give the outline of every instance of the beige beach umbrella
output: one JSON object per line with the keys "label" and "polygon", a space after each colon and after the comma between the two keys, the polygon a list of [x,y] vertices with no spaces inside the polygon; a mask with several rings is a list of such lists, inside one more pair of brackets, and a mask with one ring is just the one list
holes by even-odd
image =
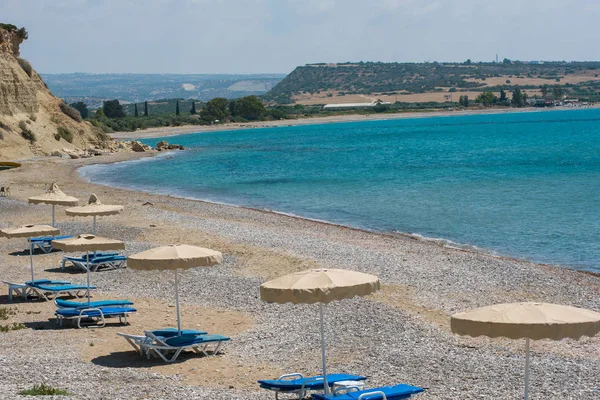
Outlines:
{"label": "beige beach umbrella", "polygon": [[[8,238],[29,238],[38,236],[43,235],[50,235],[54,236],[60,233],[59,229],[46,225],[26,225],[16,228],[7,228],[0,231],[0,236]],[[34,243],[30,242],[29,247],[30,260],[31,278],[34,282],[33,253],[33,244]]]}
{"label": "beige beach umbrella", "polygon": [[118,250],[126,249],[123,241],[100,237],[94,235],[84,234],[74,238],[61,239],[52,241],[52,246],[66,252],[71,252],[86,251],[86,257],[87,283],[87,289],[88,307],[90,304],[90,278],[89,251]]}
{"label": "beige beach umbrella", "polygon": [[177,269],[188,269],[196,267],[205,267],[217,265],[223,261],[222,253],[214,250],[188,245],[170,245],[155,248],[129,256],[127,260],[129,268],[141,270],[174,270],[175,276],[175,288],[178,332],[181,334],[181,324],[178,289],[178,276]]}
{"label": "beige beach umbrella", "polygon": [[66,214],[70,216],[87,216],[85,217],[93,216],[93,234],[96,235],[96,220],[97,216],[105,216],[116,215],[122,212],[124,208],[122,205],[107,205],[102,203],[95,194],[92,194],[89,199],[87,204],[83,206],[73,207],[66,209]]}
{"label": "beige beach umbrella", "polygon": [[327,382],[326,359],[326,347],[324,331],[324,309],[323,305],[336,300],[348,299],[357,296],[366,296],[380,289],[380,282],[376,276],[354,271],[337,269],[313,269],[283,276],[262,284],[260,288],[261,299],[268,302],[278,303],[309,304],[320,303],[321,341],[322,362],[325,394],[329,394],[329,387]]}
{"label": "beige beach umbrella", "polygon": [[455,314],[451,318],[451,329],[453,333],[471,336],[506,337],[512,339],[526,338],[525,400],[529,398],[529,354],[530,340],[548,339],[559,340],[566,338],[578,339],[582,336],[593,336],[600,332],[600,313],[585,309],[568,306],[544,303],[525,302],[493,305]]}
{"label": "beige beach umbrella", "polygon": [[68,206],[74,206],[78,205],[78,199],[74,197],[66,195],[56,184],[57,183],[53,182],[45,193],[41,195],[28,198],[29,203],[36,204],[48,204],[52,205],[52,226],[55,226],[55,205]]}

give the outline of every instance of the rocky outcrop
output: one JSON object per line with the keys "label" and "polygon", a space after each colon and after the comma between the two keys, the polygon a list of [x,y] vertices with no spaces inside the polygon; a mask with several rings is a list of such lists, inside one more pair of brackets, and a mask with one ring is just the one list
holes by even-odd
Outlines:
{"label": "rocky outcrop", "polygon": [[91,149],[111,147],[112,140],[99,129],[86,122],[77,121],[61,110],[61,100],[53,96],[41,78],[26,60],[20,58],[20,45],[27,37],[27,32],[12,25],[0,24],[0,160],[24,158],[43,155],[50,155],[56,151],[64,153],[63,147],[75,152],[87,152]]}
{"label": "rocky outcrop", "polygon": [[176,144],[170,144],[166,141],[159,141],[156,146],[156,150],[160,151],[173,150],[184,150],[184,146]]}

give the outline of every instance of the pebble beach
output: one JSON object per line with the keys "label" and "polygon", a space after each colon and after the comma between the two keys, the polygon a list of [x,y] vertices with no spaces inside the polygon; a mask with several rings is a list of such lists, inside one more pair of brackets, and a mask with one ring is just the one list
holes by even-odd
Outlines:
{"label": "pebble beach", "polygon": [[[127,298],[135,302],[138,313],[131,316],[128,327],[111,322],[103,329],[58,328],[53,317],[55,305],[51,302],[8,300],[5,285],[0,293],[0,306],[12,310],[7,320],[0,320],[0,325],[23,323],[26,329],[0,333],[0,398],[26,398],[16,393],[40,383],[64,389],[81,399],[273,399],[273,393],[259,389],[256,379],[273,379],[285,373],[319,374],[321,365],[318,306],[265,304],[259,297],[259,284],[281,275],[311,268],[342,268],[378,275],[383,290],[371,296],[331,303],[326,308],[328,370],[368,376],[367,387],[405,383],[427,389],[416,399],[522,399],[525,364],[524,340],[459,337],[450,332],[450,314],[496,303],[538,301],[575,306],[600,311],[600,276],[549,265],[542,265],[444,245],[412,237],[364,231],[262,211],[95,185],[80,178],[76,169],[84,165],[118,161],[146,155],[122,154],[75,160],[47,158],[25,162],[21,168],[2,172],[0,185],[10,184],[12,197],[0,199],[0,229],[30,223],[50,223],[50,206],[27,204],[28,197],[42,193],[45,185],[55,181],[66,194],[78,197],[82,205],[93,192],[106,204],[124,204],[123,215],[98,219],[98,235],[126,241],[125,256],[165,244],[192,244],[221,251],[225,258],[221,266],[184,271],[179,278],[183,326],[231,336],[221,356],[209,357],[187,354],[172,364],[141,358],[116,332],[140,334],[147,329],[176,325],[172,274],[124,269],[93,273],[94,299]],[[600,337],[573,340],[532,342],[530,394],[532,399],[600,399]],[[25,239],[1,239],[0,244],[0,279],[21,283],[31,277]],[[34,255],[36,277],[85,283],[86,275],[70,268],[61,272],[62,252]],[[91,219],[65,216],[64,208],[57,207],[57,224],[63,234],[77,235],[91,232]]]}

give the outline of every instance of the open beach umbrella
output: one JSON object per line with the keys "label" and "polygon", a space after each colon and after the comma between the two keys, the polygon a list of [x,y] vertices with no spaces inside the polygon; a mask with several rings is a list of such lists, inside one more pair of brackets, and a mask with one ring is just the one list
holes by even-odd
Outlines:
{"label": "open beach umbrella", "polygon": [[329,394],[329,387],[327,383],[326,360],[326,347],[324,331],[324,309],[323,305],[336,300],[348,299],[357,296],[366,296],[380,289],[380,282],[376,276],[354,271],[337,269],[314,269],[283,276],[262,284],[260,288],[260,295],[264,301],[283,304],[289,302],[295,304],[309,304],[320,303],[321,341],[322,362],[325,394]]}
{"label": "open beach umbrella", "polygon": [[61,239],[52,241],[52,246],[66,252],[86,251],[87,279],[87,291],[88,307],[90,304],[90,278],[89,251],[118,250],[126,249],[123,241],[100,237],[94,235],[84,234],[74,238]]}
{"label": "open beach umbrella", "polygon": [[124,207],[120,205],[110,205],[102,204],[96,195],[92,194],[89,199],[87,204],[83,206],[73,207],[66,209],[66,214],[70,216],[93,216],[93,234],[96,235],[96,216],[104,216],[117,215],[123,211]]}
{"label": "open beach umbrella", "polygon": [[[0,236],[8,238],[29,238],[38,236],[43,235],[50,235],[54,236],[60,233],[59,229],[46,225],[25,225],[18,228],[7,228],[0,231]],[[33,254],[33,241],[29,245],[30,264],[31,274],[31,280],[34,281]]]}
{"label": "open beach umbrella", "polygon": [[188,245],[170,245],[155,248],[129,256],[127,261],[129,268],[141,270],[174,270],[175,276],[176,308],[178,333],[181,334],[181,327],[178,288],[178,269],[188,269],[196,267],[205,267],[217,265],[223,261],[222,253],[214,250]]}
{"label": "open beach umbrella", "polygon": [[28,199],[29,203],[36,204],[48,204],[52,205],[52,226],[55,226],[55,205],[68,206],[76,206],[79,200],[75,197],[69,196],[62,192],[58,186],[53,182],[48,190],[44,194],[37,196],[31,197]]}
{"label": "open beach umbrella", "polygon": [[455,314],[451,318],[451,329],[453,333],[470,336],[505,337],[512,339],[526,338],[525,400],[529,395],[529,354],[530,340],[548,339],[559,340],[566,338],[578,339],[582,336],[593,336],[600,332],[600,313],[589,310],[568,306],[544,303],[525,302],[493,305]]}

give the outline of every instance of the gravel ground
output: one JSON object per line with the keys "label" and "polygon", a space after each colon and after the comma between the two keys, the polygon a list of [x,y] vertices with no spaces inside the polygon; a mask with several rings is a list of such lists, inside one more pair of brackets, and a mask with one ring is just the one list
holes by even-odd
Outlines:
{"label": "gravel ground", "polygon": [[[266,304],[259,299],[259,285],[269,278],[312,265],[351,269],[379,275],[385,289],[378,295],[333,303],[326,307],[326,328],[329,371],[363,374],[369,377],[368,386],[406,383],[428,388],[419,398],[444,399],[522,399],[524,372],[524,341],[457,337],[449,331],[449,314],[495,303],[532,300],[574,305],[600,311],[600,278],[593,275],[451,248],[402,236],[388,236],[251,210],[98,187],[74,180],[64,191],[84,198],[94,189],[104,203],[119,202],[126,205],[124,217],[99,219],[100,234],[126,241],[126,255],[169,242],[204,242],[225,253],[224,265],[213,268],[200,268],[184,272],[180,282],[181,302],[249,313],[254,322],[249,330],[234,336],[226,351],[248,365],[270,365],[287,372],[318,373],[320,367],[318,310],[316,306]],[[23,398],[15,393],[40,381],[66,389],[81,399],[177,399],[181,398],[216,399],[270,399],[272,394],[259,391],[258,387],[226,388],[192,386],[186,383],[182,362],[182,375],[167,375],[140,368],[111,368],[83,360],[76,342],[85,338],[69,329],[46,331],[26,329],[0,335],[0,398]],[[578,341],[532,341],[530,394],[533,399],[600,399],[600,338],[583,338]],[[101,293],[122,293],[133,298],[151,298],[172,302],[172,281],[159,272],[139,272],[126,269],[93,274],[93,282]],[[0,228],[48,217],[49,207],[32,207],[22,200],[38,187],[24,184],[16,199],[0,199]],[[28,256],[22,249],[25,241],[0,239],[0,279],[22,281],[28,277]],[[62,253],[35,256],[37,276],[85,282],[84,274],[61,274],[57,269]],[[74,234],[89,231],[90,221],[68,218],[60,211],[56,213],[62,233]],[[65,338],[73,342],[73,346],[65,345]],[[141,206],[147,200],[154,205]]]}

